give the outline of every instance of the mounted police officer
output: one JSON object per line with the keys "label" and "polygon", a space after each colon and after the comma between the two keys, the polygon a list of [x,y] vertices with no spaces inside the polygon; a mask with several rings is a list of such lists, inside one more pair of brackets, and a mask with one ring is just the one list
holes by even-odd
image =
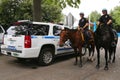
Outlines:
{"label": "mounted police officer", "polygon": [[89,39],[90,41],[90,36],[91,36],[89,32],[88,33],[89,28],[88,30],[89,23],[88,20],[84,17],[84,13],[82,11],[80,14],[80,19],[78,25],[78,30],[82,30],[84,35],[85,41],[85,45],[88,41]]}
{"label": "mounted police officer", "polygon": [[116,46],[115,40],[117,39],[116,36],[115,31],[111,28],[113,28],[112,22],[112,18],[109,14],[108,16],[107,9],[103,9],[102,11],[103,15],[99,18],[98,25],[99,26],[102,24],[104,24],[109,27],[110,27],[110,32],[113,38],[112,43],[113,46]]}

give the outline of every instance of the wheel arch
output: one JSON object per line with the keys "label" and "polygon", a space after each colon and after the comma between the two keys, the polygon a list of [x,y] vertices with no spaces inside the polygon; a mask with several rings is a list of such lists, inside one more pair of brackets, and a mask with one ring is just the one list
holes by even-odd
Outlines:
{"label": "wheel arch", "polygon": [[[54,60],[55,50],[55,46],[52,44],[46,44],[42,46],[40,50],[39,55],[37,59],[38,60],[38,64],[41,65],[46,66],[52,64],[53,60]],[[44,62],[43,55],[45,50],[46,51],[47,50],[51,50],[52,52],[52,61],[48,63]],[[43,53],[43,54],[42,55],[42,53]]]}
{"label": "wheel arch", "polygon": [[51,44],[46,44],[42,46],[40,50],[40,54],[41,52],[44,48],[51,48],[53,52],[54,55],[55,53],[55,45]]}

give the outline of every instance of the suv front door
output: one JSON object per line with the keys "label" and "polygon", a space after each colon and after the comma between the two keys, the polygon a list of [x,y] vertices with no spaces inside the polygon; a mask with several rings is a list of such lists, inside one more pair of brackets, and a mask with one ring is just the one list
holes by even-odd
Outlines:
{"label": "suv front door", "polygon": [[69,42],[69,40],[64,43],[66,44],[62,47],[59,46],[60,37],[60,33],[62,29],[62,26],[57,25],[53,27],[53,35],[56,36],[55,42],[57,42],[57,53],[59,54],[73,51],[73,50],[70,45]]}

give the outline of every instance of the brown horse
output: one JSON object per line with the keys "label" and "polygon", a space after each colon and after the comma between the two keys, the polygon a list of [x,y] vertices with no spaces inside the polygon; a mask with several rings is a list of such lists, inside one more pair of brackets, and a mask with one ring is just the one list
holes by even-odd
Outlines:
{"label": "brown horse", "polygon": [[[85,41],[84,40],[84,39],[82,31],[80,31],[76,29],[76,30],[73,29],[69,29],[65,28],[67,29],[62,30],[60,34],[60,44],[59,42],[60,46],[63,46],[65,42],[69,39],[71,44],[71,46],[74,50],[75,54],[75,63],[73,64],[77,65],[78,59],[78,55],[80,58],[80,62],[79,66],[82,67],[82,56],[86,54],[82,54],[82,48],[83,46]],[[91,56],[91,51],[93,51],[92,57],[94,54],[94,40],[90,40],[92,41],[88,41],[89,49],[89,56]],[[78,54],[77,52],[78,50]]]}

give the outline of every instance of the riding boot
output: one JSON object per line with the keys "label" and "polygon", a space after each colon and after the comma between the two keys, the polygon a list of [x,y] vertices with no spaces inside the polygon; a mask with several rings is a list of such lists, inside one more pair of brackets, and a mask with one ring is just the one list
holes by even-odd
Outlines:
{"label": "riding boot", "polygon": [[83,47],[87,47],[87,43],[88,39],[87,38],[85,30],[84,33],[84,41],[85,39]]}
{"label": "riding boot", "polygon": [[114,37],[115,42],[116,41],[118,37],[117,32],[115,29],[112,29]]}
{"label": "riding boot", "polygon": [[116,32],[112,29],[110,29],[110,30],[112,37],[112,41],[111,46],[114,47],[116,46],[116,42],[115,42],[117,39]]}

